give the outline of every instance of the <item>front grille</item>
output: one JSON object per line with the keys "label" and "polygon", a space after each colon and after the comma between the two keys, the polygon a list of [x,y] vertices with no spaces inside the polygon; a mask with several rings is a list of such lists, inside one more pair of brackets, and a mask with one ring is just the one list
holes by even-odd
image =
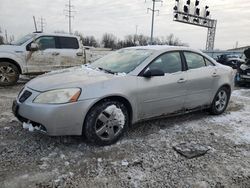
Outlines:
{"label": "front grille", "polygon": [[33,94],[29,91],[27,90],[25,90],[21,95],[19,99],[19,102],[23,103],[24,102]]}
{"label": "front grille", "polygon": [[250,69],[246,69],[246,73],[250,73]]}

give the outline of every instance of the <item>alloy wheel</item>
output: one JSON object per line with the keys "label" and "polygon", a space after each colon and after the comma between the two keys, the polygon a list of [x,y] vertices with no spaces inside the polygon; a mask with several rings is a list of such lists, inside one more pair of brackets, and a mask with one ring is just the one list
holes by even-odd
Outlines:
{"label": "alloy wheel", "polygon": [[216,110],[220,112],[221,111],[226,107],[228,98],[227,95],[226,91],[224,90],[222,90],[218,92],[215,102],[215,106]]}
{"label": "alloy wheel", "polygon": [[14,69],[10,66],[4,65],[1,66],[0,64],[0,82],[5,83],[9,83],[13,82],[16,78],[16,74]]}
{"label": "alloy wheel", "polygon": [[125,122],[125,117],[123,116],[121,118],[121,114],[123,115],[122,110],[116,107],[111,109],[111,111],[109,107],[105,109],[99,114],[99,115],[96,121],[95,126],[96,135],[103,140],[111,140],[115,138],[122,130],[124,126]]}

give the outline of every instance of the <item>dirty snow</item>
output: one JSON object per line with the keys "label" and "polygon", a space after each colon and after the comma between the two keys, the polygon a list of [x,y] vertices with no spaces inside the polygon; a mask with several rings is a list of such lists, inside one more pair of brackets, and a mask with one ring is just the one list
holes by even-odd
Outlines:
{"label": "dirty snow", "polygon": [[105,110],[106,112],[110,114],[114,114],[115,115],[114,117],[119,123],[122,127],[125,125],[125,117],[121,109],[114,105],[110,105],[112,106],[108,106]]}
{"label": "dirty snow", "polygon": [[[170,187],[201,187],[250,188],[250,143],[249,139],[250,105],[250,89],[243,89],[234,91],[227,112],[219,116],[212,116],[205,112],[198,112],[177,117],[154,120],[133,125],[123,139],[116,144],[104,147],[90,146],[82,137],[51,137],[36,133],[31,134],[22,128],[22,124],[16,121],[9,121],[14,118],[11,112],[12,101],[24,84],[20,84],[16,86],[0,89],[0,187],[6,188],[13,187],[34,188],[56,187],[60,188],[67,187]],[[209,147],[209,151],[199,158],[187,159],[176,152],[172,147],[183,142],[188,143],[194,142]],[[114,106],[108,110],[118,109]]]}

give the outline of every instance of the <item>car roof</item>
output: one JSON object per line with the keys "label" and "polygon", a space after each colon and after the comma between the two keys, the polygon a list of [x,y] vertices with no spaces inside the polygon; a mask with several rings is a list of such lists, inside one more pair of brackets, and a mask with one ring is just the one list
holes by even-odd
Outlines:
{"label": "car roof", "polygon": [[75,38],[79,37],[74,35],[69,34],[65,33],[67,34],[61,33],[38,33],[40,32],[36,33],[37,32],[33,33],[36,34],[38,36],[54,36],[69,37],[77,37]]}
{"label": "car roof", "polygon": [[160,51],[167,51],[180,50],[184,50],[198,52],[200,53],[201,52],[200,50],[196,50],[189,47],[181,46],[177,46],[161,45],[150,45],[146,46],[141,46],[129,47],[125,49],[144,49]]}

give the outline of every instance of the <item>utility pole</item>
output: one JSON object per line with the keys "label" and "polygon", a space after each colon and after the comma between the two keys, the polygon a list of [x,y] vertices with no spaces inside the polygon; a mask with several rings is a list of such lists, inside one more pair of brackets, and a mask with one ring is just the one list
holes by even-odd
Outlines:
{"label": "utility pole", "polygon": [[45,31],[44,30],[45,24],[45,20],[42,16],[40,19],[40,24],[41,32]]}
{"label": "utility pole", "polygon": [[69,4],[67,4],[65,5],[66,9],[67,10],[63,10],[66,12],[66,15],[64,16],[68,17],[69,21],[68,19],[69,23],[69,34],[72,34],[72,29],[71,20],[74,16],[71,14],[76,11],[71,10],[75,7],[71,4],[71,0],[69,0]]}
{"label": "utility pole", "polygon": [[33,16],[33,18],[35,30],[37,33],[37,26],[35,16]]}
{"label": "utility pole", "polygon": [[136,25],[136,33],[135,33],[137,36],[138,32],[138,25]]}
{"label": "utility pole", "polygon": [[6,44],[8,44],[8,34],[6,29],[5,32]]}
{"label": "utility pole", "polygon": [[150,44],[153,45],[153,41],[154,27],[154,22],[155,12],[158,12],[159,15],[159,10],[155,10],[155,3],[159,2],[163,3],[163,1],[161,0],[152,0],[153,3],[152,8],[153,9],[149,8],[148,7],[147,11],[152,11],[152,18],[151,29],[151,33]]}

